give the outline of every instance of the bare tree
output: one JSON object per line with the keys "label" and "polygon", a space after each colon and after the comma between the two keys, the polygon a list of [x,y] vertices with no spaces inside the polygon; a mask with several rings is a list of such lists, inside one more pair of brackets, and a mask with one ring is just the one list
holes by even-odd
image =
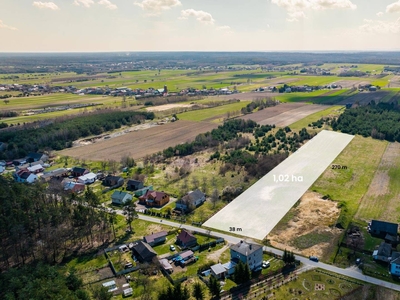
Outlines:
{"label": "bare tree", "polygon": [[193,190],[195,190],[199,188],[199,183],[200,185],[198,178],[195,176],[193,176],[191,182],[192,180],[192,184]]}
{"label": "bare tree", "polygon": [[217,202],[219,199],[219,192],[217,188],[214,188],[214,189],[211,195],[211,202],[213,203],[213,207],[214,209]]}
{"label": "bare tree", "polygon": [[118,168],[118,163],[114,160],[110,160],[112,159],[108,160],[108,168],[111,173],[115,174]]}
{"label": "bare tree", "polygon": [[208,189],[207,177],[203,177],[202,180],[202,186],[201,184],[202,191],[205,195],[206,193],[207,195]]}

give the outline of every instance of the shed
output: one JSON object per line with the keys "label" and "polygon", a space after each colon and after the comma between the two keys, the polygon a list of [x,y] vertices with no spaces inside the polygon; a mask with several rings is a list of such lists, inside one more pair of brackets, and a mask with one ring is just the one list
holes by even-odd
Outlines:
{"label": "shed", "polygon": [[167,259],[164,258],[159,261],[161,266],[162,266],[163,269],[169,273],[172,273],[173,272],[173,268],[170,263],[169,263]]}
{"label": "shed", "polygon": [[91,172],[89,173],[88,173],[82,176],[78,177],[78,182],[80,183],[87,184],[94,183],[96,181],[97,175]]}
{"label": "shed", "polygon": [[221,265],[223,264],[218,263],[218,264],[211,266],[211,275],[212,275],[218,279],[223,279],[225,276],[226,269]]}
{"label": "shed", "polygon": [[116,282],[113,280],[106,282],[102,284],[104,288],[105,286],[108,290],[108,292],[112,292],[116,290],[117,289],[118,289],[116,285]]}

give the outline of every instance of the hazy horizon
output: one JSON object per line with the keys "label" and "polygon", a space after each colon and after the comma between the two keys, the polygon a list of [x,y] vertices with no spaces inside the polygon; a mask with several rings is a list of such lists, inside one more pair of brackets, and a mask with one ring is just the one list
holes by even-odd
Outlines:
{"label": "hazy horizon", "polygon": [[1,53],[33,53],[152,52],[325,52],[353,52],[400,51],[400,0],[232,0],[226,1],[204,0],[62,0],[41,1],[29,0],[3,0],[0,6],[0,25]]}

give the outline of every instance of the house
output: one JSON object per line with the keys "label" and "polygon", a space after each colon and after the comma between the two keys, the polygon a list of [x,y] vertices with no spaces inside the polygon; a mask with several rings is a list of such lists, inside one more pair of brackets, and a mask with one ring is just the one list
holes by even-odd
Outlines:
{"label": "house", "polygon": [[153,186],[149,185],[151,186],[142,187],[144,188],[134,191],[135,196],[138,197],[145,195],[148,191],[153,191]]}
{"label": "house", "polygon": [[258,244],[252,243],[248,243],[244,241],[240,241],[240,242],[232,246],[231,246],[230,250],[231,260],[236,263],[240,261],[247,264],[251,270],[257,269],[257,268],[261,267],[263,259],[263,253],[262,246]]}
{"label": "house", "polygon": [[238,264],[234,263],[236,262],[230,261],[224,264],[221,265],[225,268],[226,272],[226,276],[230,276],[230,275],[234,274],[236,265]]}
{"label": "house", "polygon": [[399,224],[382,221],[376,220],[372,220],[368,227],[368,230],[371,235],[381,238],[385,238],[387,234],[388,234],[392,236],[397,237],[398,229],[398,225]]}
{"label": "house", "polygon": [[164,258],[164,259],[159,260],[161,267],[167,272],[171,274],[173,272],[173,268],[171,264],[169,263],[167,259]]}
{"label": "house", "polygon": [[144,242],[148,243],[151,246],[164,243],[166,240],[167,232],[165,231],[161,231],[153,234],[149,235],[148,235],[143,238]]}
{"label": "house", "polygon": [[89,171],[89,170],[85,168],[77,167],[73,167],[71,171],[71,175],[74,177],[79,177],[84,175],[90,172]]}
{"label": "house", "polygon": [[218,264],[211,266],[211,275],[218,279],[225,279],[226,274],[226,270],[221,263],[218,263]]}
{"label": "house", "polygon": [[133,245],[133,249],[134,255],[138,258],[140,262],[150,262],[154,259],[153,258],[157,256],[157,254],[151,246],[144,242],[140,241]]}
{"label": "house", "polygon": [[34,165],[27,168],[27,170],[31,172],[32,173],[36,174],[44,171],[44,169],[42,165],[38,164],[36,165]]}
{"label": "house", "polygon": [[26,158],[21,158],[23,159],[16,159],[12,161],[12,164],[15,166],[19,166],[23,165],[27,163]]}
{"label": "house", "polygon": [[144,187],[143,182],[136,180],[131,179],[129,180],[128,180],[126,189],[131,191],[135,191],[143,188]]}
{"label": "house", "polygon": [[119,187],[123,185],[124,183],[124,179],[122,177],[118,176],[116,176],[108,175],[108,177],[107,175],[103,181],[103,185],[111,187]]}
{"label": "house", "polygon": [[114,192],[111,197],[112,200],[112,204],[122,205],[129,201],[133,199],[132,195],[126,192],[121,191],[119,190],[115,191]]}
{"label": "house", "polygon": [[64,168],[59,168],[45,173],[41,176],[41,180],[42,179],[46,181],[50,180],[52,178],[59,179],[59,178],[68,176],[68,170]]}
{"label": "house", "polygon": [[36,175],[26,170],[19,170],[13,174],[14,178],[17,182],[27,183],[31,183],[35,182],[38,178]]}
{"label": "house", "polygon": [[73,193],[78,194],[84,191],[85,189],[85,184],[73,182],[74,181],[69,181],[71,182],[66,182],[64,185],[64,191],[67,191]]}
{"label": "house", "polygon": [[378,260],[386,262],[389,262],[391,259],[392,245],[384,242],[382,242],[377,250],[374,251],[372,256],[374,260]]}
{"label": "house", "polygon": [[40,153],[36,153],[32,152],[27,155],[27,161],[30,162],[35,162],[40,160],[44,162],[48,161],[49,157],[47,155]]}
{"label": "house", "polygon": [[197,190],[189,192],[187,195],[183,196],[180,200],[176,201],[176,210],[187,211],[191,210],[199,206],[205,202],[206,200],[206,195],[199,190],[197,188]]}
{"label": "house", "polygon": [[392,255],[392,259],[390,262],[390,271],[391,275],[400,277],[400,253],[398,252],[393,252]]}
{"label": "house", "polygon": [[82,176],[78,177],[78,182],[81,183],[86,184],[90,184],[95,182],[97,178],[97,175],[91,172],[88,173]]}
{"label": "house", "polygon": [[152,207],[161,207],[167,203],[168,203],[170,198],[169,195],[163,192],[152,191],[148,190],[145,195],[139,197],[139,203],[145,205]]}
{"label": "house", "polygon": [[177,237],[176,245],[177,244],[183,248],[186,248],[194,246],[197,244],[197,239],[193,234],[188,231],[187,231],[184,229],[183,228]]}

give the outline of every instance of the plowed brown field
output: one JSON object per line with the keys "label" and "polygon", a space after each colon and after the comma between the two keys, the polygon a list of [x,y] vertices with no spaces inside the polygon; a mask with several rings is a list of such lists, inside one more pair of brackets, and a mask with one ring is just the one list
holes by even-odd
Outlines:
{"label": "plowed brown field", "polygon": [[141,158],[149,154],[152,154],[178,144],[193,140],[198,134],[207,132],[217,127],[218,124],[202,122],[196,122],[180,120],[179,121],[146,129],[128,133],[117,137],[105,140],[100,140],[97,142],[86,146],[76,147],[61,151],[60,154],[77,158],[91,160],[105,160],[112,159],[118,161],[126,154],[135,159]]}
{"label": "plowed brown field", "polygon": [[276,106],[267,108],[257,112],[240,117],[245,120],[250,119],[262,125],[270,124],[270,125],[274,124],[279,127],[287,126],[304,118],[311,114],[328,108],[327,106],[321,105],[313,105],[301,103],[283,103]]}

